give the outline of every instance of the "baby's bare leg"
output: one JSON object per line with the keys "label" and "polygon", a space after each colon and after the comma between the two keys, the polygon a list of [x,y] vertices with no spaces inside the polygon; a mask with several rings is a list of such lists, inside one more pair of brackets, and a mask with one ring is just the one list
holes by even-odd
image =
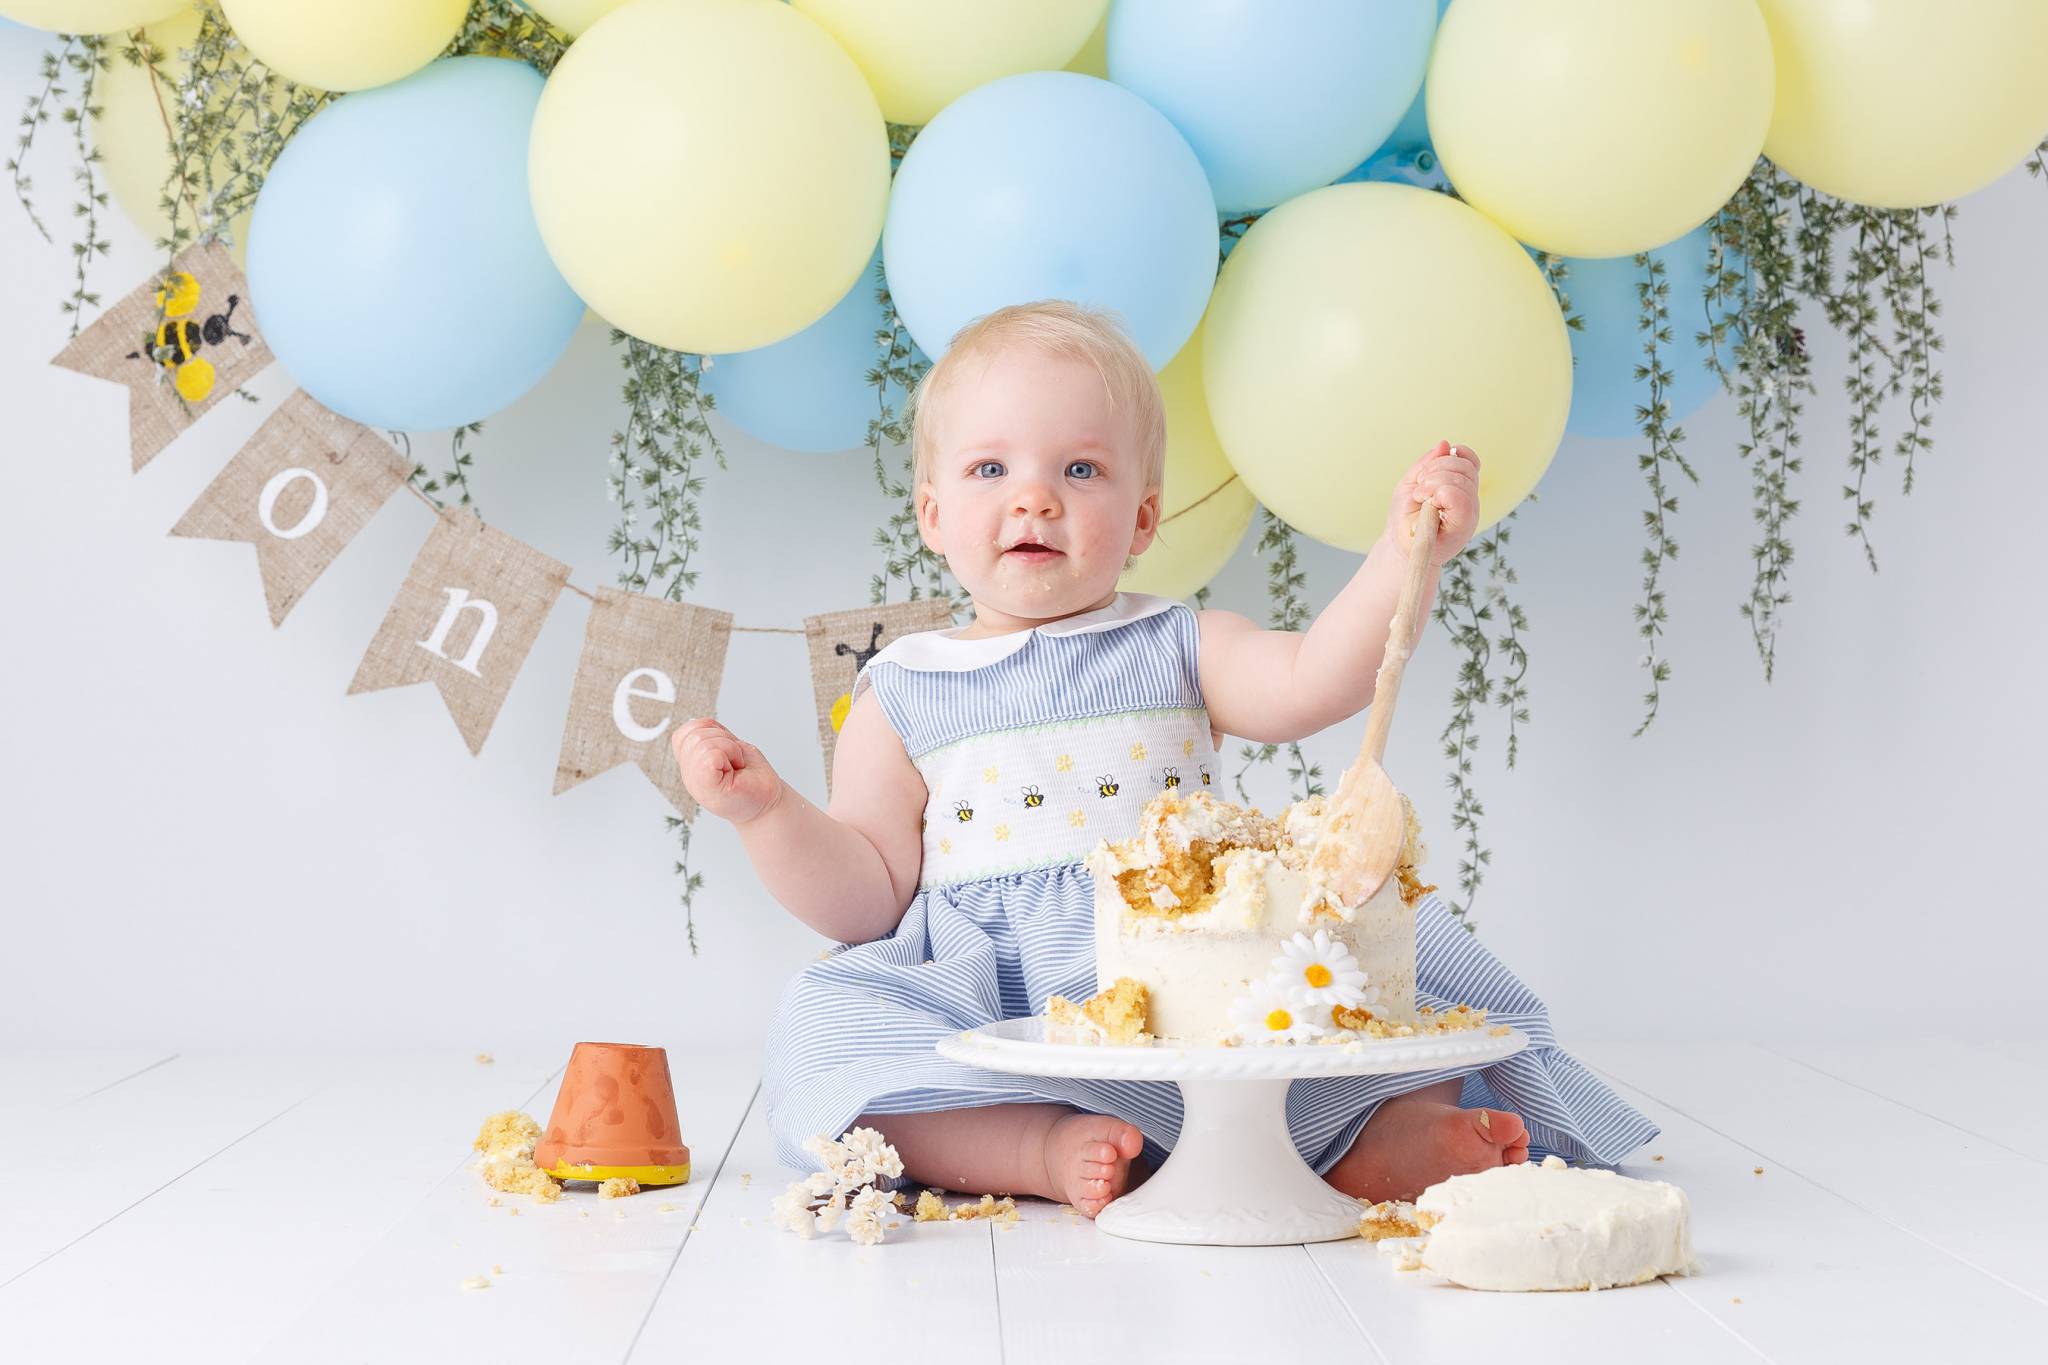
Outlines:
{"label": "baby's bare leg", "polygon": [[1130,1162],[1142,1151],[1142,1132],[1126,1121],[1047,1102],[892,1115],[862,1115],[855,1123],[880,1131],[901,1156],[906,1176],[916,1182],[963,1193],[1031,1195],[1067,1203],[1091,1217],[1128,1187]]}

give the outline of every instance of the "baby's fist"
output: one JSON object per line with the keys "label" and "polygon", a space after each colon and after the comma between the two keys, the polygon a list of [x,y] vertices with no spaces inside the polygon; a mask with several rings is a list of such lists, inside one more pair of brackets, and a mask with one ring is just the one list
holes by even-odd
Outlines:
{"label": "baby's fist", "polygon": [[781,781],[758,748],[734,736],[726,727],[709,718],[698,718],[677,729],[672,736],[672,749],[686,789],[702,808],[738,825],[754,819],[778,801]]}
{"label": "baby's fist", "polygon": [[1395,490],[1385,531],[1391,543],[1402,548],[1404,555],[1411,542],[1412,528],[1423,499],[1429,497],[1439,512],[1439,527],[1431,558],[1434,564],[1442,566],[1461,551],[1476,532],[1479,516],[1479,458],[1470,448],[1442,442],[1409,469]]}

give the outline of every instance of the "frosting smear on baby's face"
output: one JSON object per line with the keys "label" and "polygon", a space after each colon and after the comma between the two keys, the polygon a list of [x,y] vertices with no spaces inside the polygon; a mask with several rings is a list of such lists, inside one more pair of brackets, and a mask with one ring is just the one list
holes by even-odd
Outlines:
{"label": "frosting smear on baby's face", "polygon": [[966,368],[941,397],[935,455],[918,494],[919,530],[975,601],[977,621],[958,633],[964,638],[1018,630],[1108,605],[1126,560],[1149,546],[1159,521],[1159,489],[1150,486],[1126,416],[1116,410],[1099,372],[1086,360],[1047,355],[1029,347],[1013,347]]}

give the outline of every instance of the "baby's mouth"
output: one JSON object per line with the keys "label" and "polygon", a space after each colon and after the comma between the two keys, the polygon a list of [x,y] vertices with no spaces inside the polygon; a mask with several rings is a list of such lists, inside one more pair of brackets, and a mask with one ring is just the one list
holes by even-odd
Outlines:
{"label": "baby's mouth", "polygon": [[1020,542],[1004,551],[1006,557],[1014,557],[1032,563],[1046,563],[1063,556],[1063,552],[1046,545],[1034,542]]}

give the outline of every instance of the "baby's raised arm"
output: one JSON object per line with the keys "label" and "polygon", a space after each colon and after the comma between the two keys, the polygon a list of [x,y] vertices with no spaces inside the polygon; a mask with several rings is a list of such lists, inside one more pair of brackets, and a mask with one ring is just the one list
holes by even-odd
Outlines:
{"label": "baby's raised arm", "polygon": [[[1412,521],[1425,494],[1434,500],[1442,521],[1432,558],[1441,566],[1463,548],[1476,529],[1478,517],[1478,458],[1469,448],[1441,443],[1409,470],[1391,499],[1386,529],[1350,581],[1305,632],[1264,630],[1240,614],[1212,609],[1200,613],[1200,685],[1212,724],[1222,733],[1262,743],[1296,741],[1350,717],[1371,702],[1412,537]],[[1432,580],[1417,617],[1426,622],[1434,588]]]}
{"label": "baby's raised arm", "polygon": [[820,810],[775,773],[759,750],[710,718],[695,720],[677,730],[671,744],[688,791],[705,810],[732,821],[764,885],[781,905],[818,932],[838,942],[864,943],[893,933],[913,897],[921,870],[922,836],[919,819],[927,798],[926,786],[869,689],[853,704],[836,741],[830,811]]}

